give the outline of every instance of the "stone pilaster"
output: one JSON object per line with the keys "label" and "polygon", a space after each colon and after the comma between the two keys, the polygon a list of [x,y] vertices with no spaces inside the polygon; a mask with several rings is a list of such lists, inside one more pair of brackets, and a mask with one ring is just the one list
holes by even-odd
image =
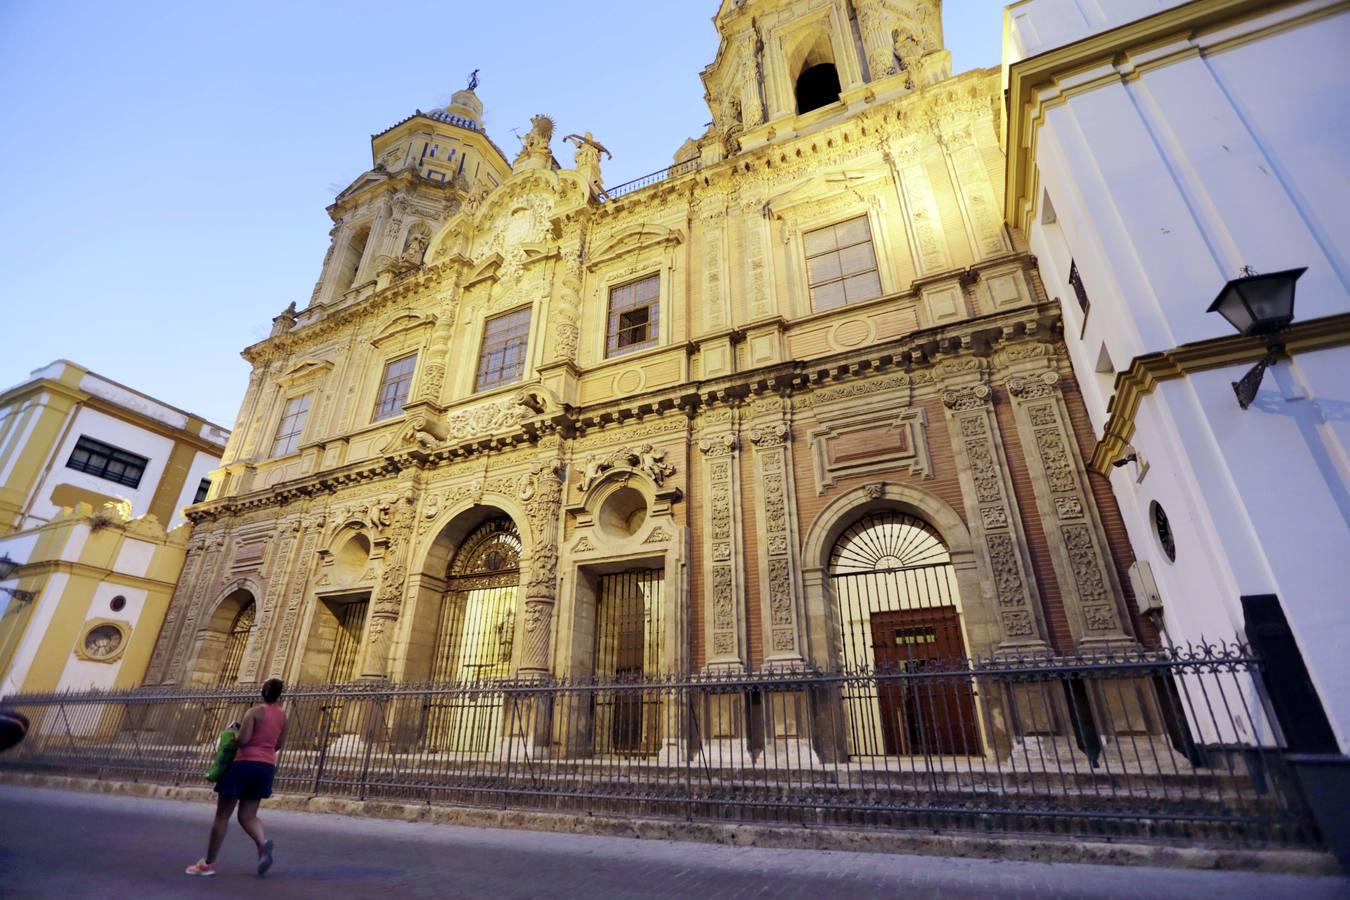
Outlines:
{"label": "stone pilaster", "polygon": [[751,423],[748,435],[753,448],[756,489],[757,518],[760,524],[758,564],[763,598],[760,605],[764,642],[764,660],[767,665],[796,665],[804,661],[801,621],[802,598],[795,488],[790,450],[791,429],[780,410],[787,402],[774,398],[756,403],[756,413],[766,406],[775,412],[771,419],[757,419]]}
{"label": "stone pilaster", "polygon": [[375,542],[377,552],[372,554],[372,560],[382,548],[382,572],[372,596],[366,633],[366,649],[363,655],[361,677],[366,678],[384,678],[388,672],[389,652],[394,642],[394,632],[403,606],[408,580],[408,557],[411,549],[416,496],[404,495],[379,508],[379,516],[388,518],[383,529],[383,536]]}
{"label": "stone pilaster", "polygon": [[165,666],[177,642],[181,642],[183,632],[179,626],[191,606],[196,587],[205,570],[207,540],[203,537],[194,536],[187,545],[185,561],[170,601],[165,619],[160,631],[145,678],[145,683],[150,684],[160,683],[166,677]]}
{"label": "stone pilaster", "polygon": [[301,516],[282,523],[279,545],[270,567],[271,572],[263,598],[259,598],[255,625],[239,670],[238,680],[245,683],[264,680],[259,671],[266,649],[278,632],[276,612],[285,589],[292,561],[292,556],[303,521]]}
{"label": "stone pilaster", "polygon": [[705,486],[704,517],[704,574],[706,666],[745,668],[748,661],[745,621],[744,582],[741,565],[743,557],[742,520],[740,513],[739,458],[738,439],[734,429],[704,434],[698,444],[703,456],[703,482]]}
{"label": "stone pilaster", "polygon": [[325,523],[324,514],[318,514],[310,517],[304,521],[300,546],[287,580],[285,609],[281,613],[280,631],[273,652],[271,672],[287,679],[287,668],[294,645],[295,633],[307,593],[317,544]]}
{"label": "stone pilaster", "polygon": [[1009,377],[1007,385],[1057,580],[1075,643],[1083,650],[1134,642],[1124,610],[1123,592],[1111,562],[1101,521],[1086,480],[1085,466],[1073,448],[1073,435],[1057,372],[1048,369]]}
{"label": "stone pilaster", "polygon": [[992,403],[992,391],[986,383],[968,381],[964,384],[948,383],[942,395],[973,543],[986,557],[991,580],[984,581],[985,589],[993,591],[1001,634],[997,652],[1034,652],[1046,649],[1047,643],[1039,595],[1030,565],[1030,556]]}
{"label": "stone pilaster", "polygon": [[528,580],[525,587],[518,671],[520,675],[536,677],[549,674],[552,627],[557,587],[559,525],[562,496],[561,464],[553,453],[533,463],[520,482],[519,500],[525,505],[531,536],[531,551]]}
{"label": "stone pilaster", "polygon": [[226,535],[222,532],[216,532],[204,538],[205,558],[196,581],[191,600],[187,607],[178,639],[174,643],[173,655],[164,680],[169,683],[190,684],[190,679],[185,671],[186,659],[196,640],[196,624],[203,608],[208,602],[218,582],[218,570],[223,559],[227,555],[222,552],[226,543]]}

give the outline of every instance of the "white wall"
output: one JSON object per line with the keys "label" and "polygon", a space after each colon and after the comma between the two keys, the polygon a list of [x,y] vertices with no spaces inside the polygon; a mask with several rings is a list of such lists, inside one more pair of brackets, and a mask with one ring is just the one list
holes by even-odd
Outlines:
{"label": "white wall", "polygon": [[[49,500],[56,485],[66,483],[105,495],[131,501],[134,517],[146,514],[174,445],[173,441],[87,407],[81,407],[71,428],[52,459],[51,468],[38,483],[32,500],[31,515],[44,520],[50,520],[60,509]],[[138,487],[134,488],[69,468],[66,464],[80,436],[87,436],[126,451],[147,457],[149,461]]]}
{"label": "white wall", "polygon": [[201,480],[207,477],[212,470],[220,466],[220,457],[197,451],[188,472],[187,478],[174,508],[174,515],[168,523],[162,523],[168,530],[187,521],[181,511],[187,506],[192,504]]}
{"label": "white wall", "polygon": [[[1106,419],[1114,374],[1096,372],[1103,346],[1118,370],[1140,355],[1232,334],[1227,322],[1204,311],[1226,281],[1247,264],[1262,272],[1308,266],[1298,286],[1297,320],[1350,312],[1350,48],[1350,12],[1289,24],[1289,16],[1332,6],[1329,0],[1311,0],[1267,14],[1257,22],[1123,58],[1115,79],[1109,66],[1082,76],[1103,78],[1048,109],[1037,135],[1035,166],[1057,221],[1046,221],[1044,196],[1029,238],[1049,294],[1062,300],[1070,354],[1098,435]],[[1268,372],[1257,402],[1244,413],[1230,388],[1249,365],[1210,370],[1160,383],[1139,408],[1133,445],[1149,466],[1141,481],[1136,463],[1112,471],[1112,481],[1136,554],[1151,563],[1166,605],[1165,624],[1173,641],[1228,640],[1241,636],[1241,595],[1278,593],[1344,750],[1350,751],[1350,592],[1350,347],[1299,354]],[[1182,4],[1093,0],[1029,0],[1008,9],[1014,59],[1101,30],[1102,7],[1109,7],[1108,24],[1120,24],[1147,7]],[[1168,511],[1177,546],[1176,563],[1166,561],[1151,525],[1150,503],[1156,500]],[[1092,303],[1085,324],[1068,281],[1070,259],[1075,260]]]}

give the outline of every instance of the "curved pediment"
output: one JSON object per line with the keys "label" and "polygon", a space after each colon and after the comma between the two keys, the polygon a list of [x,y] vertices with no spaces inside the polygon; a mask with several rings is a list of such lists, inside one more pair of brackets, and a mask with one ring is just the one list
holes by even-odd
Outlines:
{"label": "curved pediment", "polygon": [[333,363],[327,360],[311,357],[300,360],[277,380],[282,386],[290,387],[306,380],[324,375],[333,368]]}
{"label": "curved pediment", "polygon": [[414,311],[405,309],[396,313],[384,323],[375,336],[371,339],[371,343],[376,346],[395,338],[423,328],[430,328],[434,323],[433,317],[421,314]]}
{"label": "curved pediment", "polygon": [[592,268],[611,260],[629,255],[648,248],[670,245],[677,245],[684,240],[683,232],[653,223],[644,223],[623,230],[611,237],[590,255],[588,263]]}

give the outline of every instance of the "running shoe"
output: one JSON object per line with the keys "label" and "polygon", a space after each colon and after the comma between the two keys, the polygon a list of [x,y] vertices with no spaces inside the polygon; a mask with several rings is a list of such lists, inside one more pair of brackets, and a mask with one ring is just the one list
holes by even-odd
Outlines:
{"label": "running shoe", "polygon": [[209,863],[203,859],[185,868],[185,874],[192,876],[207,877],[216,875],[215,866]]}
{"label": "running shoe", "polygon": [[258,876],[264,876],[273,864],[273,854],[274,842],[269,839],[264,842],[260,851],[257,872]]}

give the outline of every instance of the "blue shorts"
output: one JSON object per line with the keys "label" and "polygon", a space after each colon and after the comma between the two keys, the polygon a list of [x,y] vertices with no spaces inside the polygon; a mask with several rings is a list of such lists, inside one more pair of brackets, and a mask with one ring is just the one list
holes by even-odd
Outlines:
{"label": "blue shorts", "polygon": [[271,797],[275,766],[267,763],[252,761],[232,762],[214,787],[215,792],[224,798],[254,801]]}

